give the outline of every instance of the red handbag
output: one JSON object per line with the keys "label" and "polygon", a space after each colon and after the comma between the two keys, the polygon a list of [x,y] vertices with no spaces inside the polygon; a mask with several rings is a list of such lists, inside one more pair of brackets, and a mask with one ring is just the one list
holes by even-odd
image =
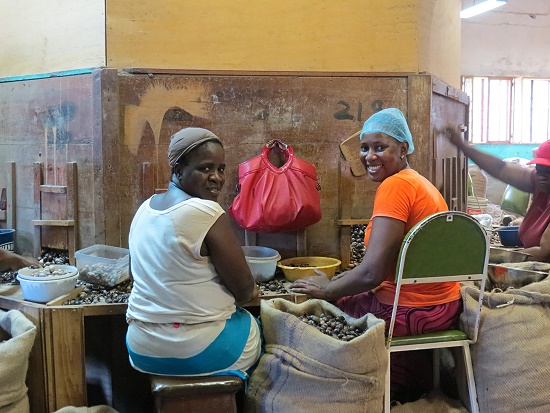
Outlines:
{"label": "red handbag", "polygon": [[[318,222],[322,216],[320,204],[320,186],[317,180],[317,175],[315,166],[295,156],[292,147],[278,140],[272,140],[263,147],[260,155],[239,164],[238,173],[237,195],[229,208],[229,212],[239,224],[243,228],[250,231],[267,233],[296,231]],[[279,168],[275,167],[269,160],[269,155],[276,145],[281,150],[285,157],[286,162]]]}

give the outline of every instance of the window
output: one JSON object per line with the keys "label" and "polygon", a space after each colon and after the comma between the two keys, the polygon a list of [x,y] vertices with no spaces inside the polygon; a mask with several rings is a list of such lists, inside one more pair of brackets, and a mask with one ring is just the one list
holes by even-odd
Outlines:
{"label": "window", "polygon": [[550,79],[515,78],[509,77],[463,77],[463,89],[470,97],[470,138],[473,143],[542,143],[550,138]]}

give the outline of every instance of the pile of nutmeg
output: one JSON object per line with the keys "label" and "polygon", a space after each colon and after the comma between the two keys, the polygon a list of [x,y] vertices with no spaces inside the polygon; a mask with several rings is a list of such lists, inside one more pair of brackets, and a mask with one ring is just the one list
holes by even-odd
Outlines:
{"label": "pile of nutmeg", "polygon": [[345,317],[341,315],[337,316],[329,314],[321,313],[320,315],[306,314],[297,317],[302,321],[318,329],[321,333],[343,341],[350,341],[356,338],[364,332],[364,331],[354,326],[347,324]]}

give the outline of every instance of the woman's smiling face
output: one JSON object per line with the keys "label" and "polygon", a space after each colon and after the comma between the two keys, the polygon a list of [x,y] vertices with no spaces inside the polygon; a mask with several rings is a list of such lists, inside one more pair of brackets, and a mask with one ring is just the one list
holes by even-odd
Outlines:
{"label": "woman's smiling face", "polygon": [[381,182],[388,177],[398,172],[408,165],[405,158],[408,148],[407,143],[398,141],[394,138],[383,133],[377,133],[363,134],[361,140],[361,147],[360,158],[371,180],[375,182]]}

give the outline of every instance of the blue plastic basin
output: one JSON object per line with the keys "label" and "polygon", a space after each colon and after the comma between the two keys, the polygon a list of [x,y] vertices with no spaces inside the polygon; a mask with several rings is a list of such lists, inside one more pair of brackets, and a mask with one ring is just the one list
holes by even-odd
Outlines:
{"label": "blue plastic basin", "polygon": [[14,251],[14,241],[15,229],[0,229],[0,248],[10,251]]}
{"label": "blue plastic basin", "polygon": [[508,247],[514,247],[523,246],[518,233],[519,226],[510,226],[506,227],[502,227],[497,229],[496,231],[499,235],[500,239],[502,245]]}

